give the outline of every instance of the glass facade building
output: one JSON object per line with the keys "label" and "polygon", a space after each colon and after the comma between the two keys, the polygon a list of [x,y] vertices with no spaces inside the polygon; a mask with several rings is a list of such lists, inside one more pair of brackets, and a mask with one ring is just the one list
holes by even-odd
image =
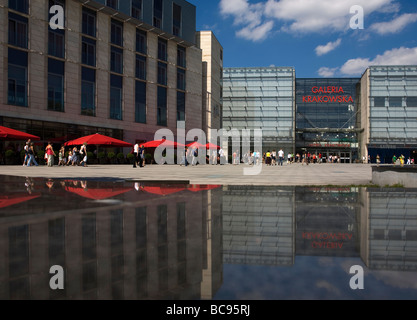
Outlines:
{"label": "glass facade building", "polygon": [[361,148],[362,154],[370,156],[373,162],[378,154],[382,163],[391,163],[394,155],[398,157],[402,155],[407,159],[417,157],[417,66],[371,66],[364,74],[361,81],[362,98],[361,121],[361,126],[364,130],[361,136]]}
{"label": "glass facade building", "polygon": [[358,159],[357,117],[359,106],[359,78],[348,78],[338,79],[332,78],[314,79],[296,78],[296,152],[301,153],[306,151],[315,154],[321,154],[324,158],[328,159],[330,155],[339,157],[341,163],[349,163]]}
{"label": "glass facade building", "polygon": [[224,68],[223,79],[223,129],[228,130],[234,129],[241,130],[251,130],[252,138],[256,129],[262,129],[263,141],[263,152],[282,149],[286,152],[290,152],[294,149],[295,131],[295,116],[294,112],[295,96],[295,70],[291,67],[271,67],[269,68]]}

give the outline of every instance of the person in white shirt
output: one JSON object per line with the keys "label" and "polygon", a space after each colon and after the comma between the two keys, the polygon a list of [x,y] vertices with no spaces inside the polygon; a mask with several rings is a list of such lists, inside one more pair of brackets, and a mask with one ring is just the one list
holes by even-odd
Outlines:
{"label": "person in white shirt", "polygon": [[283,166],[283,163],[284,153],[282,149],[280,149],[278,153],[279,161],[279,165],[282,166]]}
{"label": "person in white shirt", "polygon": [[136,168],[139,161],[140,161],[139,158],[139,145],[137,142],[134,146],[134,159],[133,168]]}

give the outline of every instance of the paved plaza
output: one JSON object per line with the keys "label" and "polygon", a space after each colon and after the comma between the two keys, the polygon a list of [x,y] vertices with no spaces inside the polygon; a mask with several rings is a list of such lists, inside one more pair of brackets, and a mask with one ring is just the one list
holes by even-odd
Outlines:
{"label": "paved plaza", "polygon": [[112,179],[165,182],[176,181],[184,181],[193,184],[251,185],[292,186],[318,186],[337,185],[341,186],[350,185],[367,185],[371,183],[372,177],[372,169],[370,164],[317,164],[304,165],[298,164],[285,164],[281,167],[277,166],[263,166],[259,175],[244,175],[244,168],[250,168],[245,165],[202,165],[185,167],[176,165],[148,165],[143,168],[134,168],[130,165],[91,165],[87,167],[52,167],[42,166],[34,167],[12,166],[0,166],[0,175],[7,175],[31,177],[85,179]]}

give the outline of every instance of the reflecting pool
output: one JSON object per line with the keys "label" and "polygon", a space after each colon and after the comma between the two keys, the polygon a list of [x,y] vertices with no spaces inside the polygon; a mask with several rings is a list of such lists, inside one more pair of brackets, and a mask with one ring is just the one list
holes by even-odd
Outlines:
{"label": "reflecting pool", "polygon": [[[0,299],[77,299],[202,300],[371,299],[417,299],[417,189],[278,187],[170,184],[165,185],[136,181],[48,179],[2,176],[0,187]],[[52,266],[62,266],[62,273],[50,271]],[[53,287],[62,281],[63,289]]]}

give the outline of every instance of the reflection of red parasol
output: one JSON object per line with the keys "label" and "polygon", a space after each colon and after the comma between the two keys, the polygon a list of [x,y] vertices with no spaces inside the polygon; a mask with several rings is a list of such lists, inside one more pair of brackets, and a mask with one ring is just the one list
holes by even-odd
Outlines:
{"label": "reflection of red parasol", "polygon": [[210,190],[215,189],[221,187],[221,185],[192,185],[188,186],[187,190],[194,192],[197,192],[205,190]]}
{"label": "reflection of red parasol", "polygon": [[164,146],[167,147],[175,147],[180,146],[184,147],[185,145],[172,141],[164,139],[160,139],[162,140],[157,140],[151,141],[141,144],[142,145],[146,148],[154,148],[158,147],[162,144],[164,143]]}
{"label": "reflection of red parasol", "polygon": [[72,146],[81,145],[85,143],[89,145],[98,145],[112,147],[132,147],[133,145],[124,141],[103,135],[97,133],[95,134],[79,138],[65,143],[65,146]]}
{"label": "reflection of red parasol", "polygon": [[29,140],[27,139],[36,140],[40,140],[40,137],[33,135],[20,131],[2,126],[0,126],[0,139],[3,140]]}
{"label": "reflection of red parasol", "polygon": [[68,191],[76,194],[83,197],[94,200],[101,200],[113,197],[117,195],[125,193],[132,190],[133,188],[128,187],[122,188],[85,188],[87,189],[72,187],[66,187],[65,189]]}
{"label": "reflection of red parasol", "polygon": [[41,196],[42,195],[38,193],[36,194],[28,194],[16,193],[18,194],[8,195],[0,195],[0,208],[4,208],[10,206],[24,202],[37,198]]}
{"label": "reflection of red parasol", "polygon": [[160,195],[167,195],[179,192],[185,190],[185,187],[164,187],[150,186],[146,186],[141,189],[149,193]]}

